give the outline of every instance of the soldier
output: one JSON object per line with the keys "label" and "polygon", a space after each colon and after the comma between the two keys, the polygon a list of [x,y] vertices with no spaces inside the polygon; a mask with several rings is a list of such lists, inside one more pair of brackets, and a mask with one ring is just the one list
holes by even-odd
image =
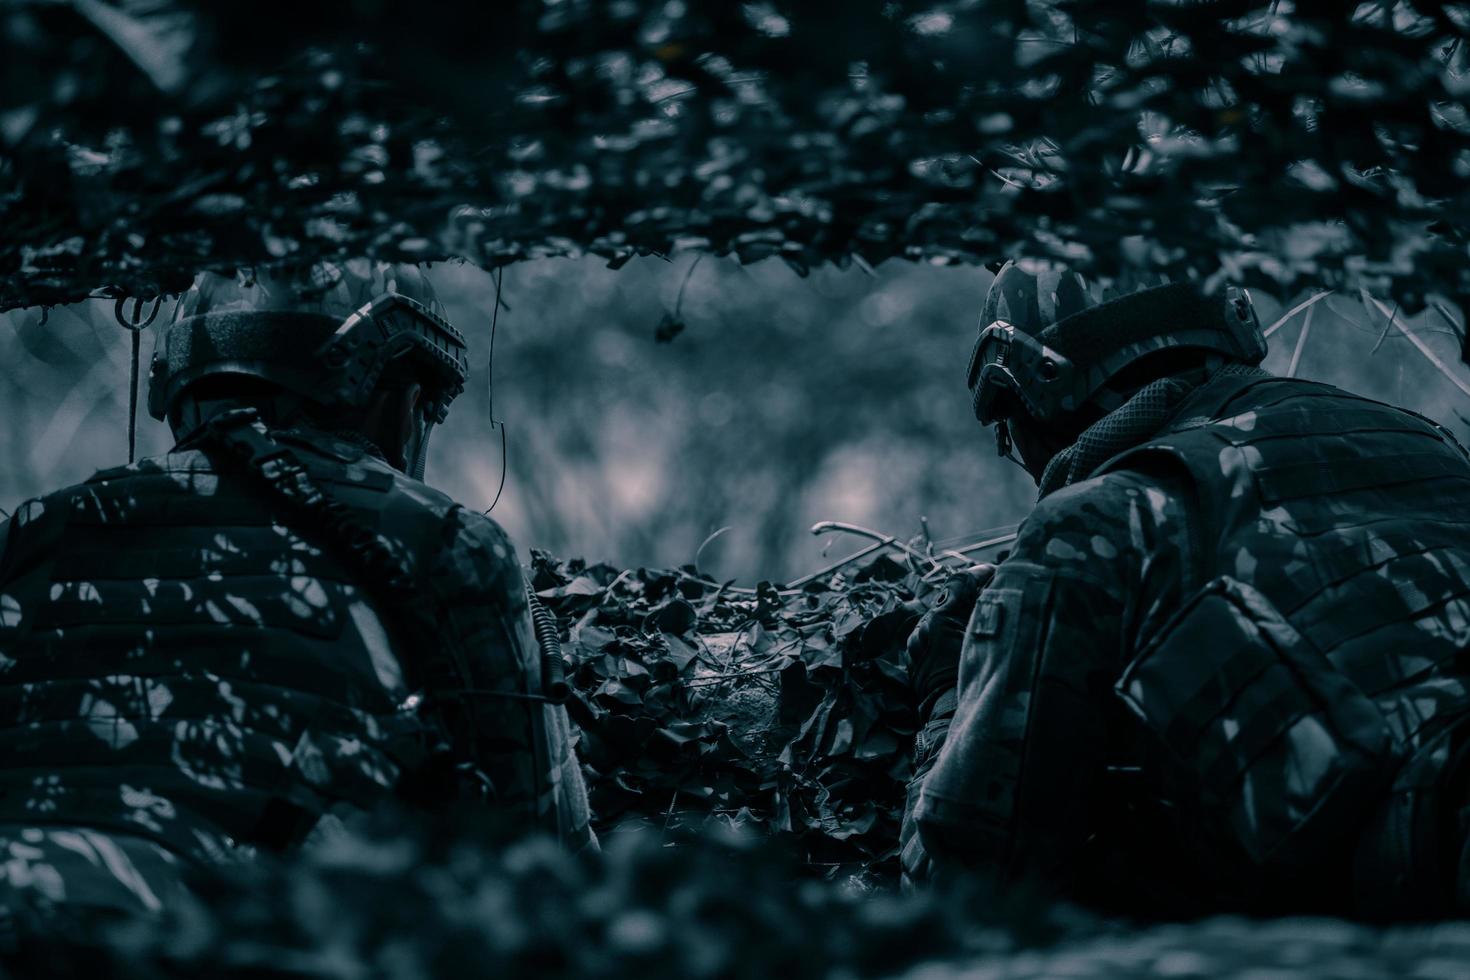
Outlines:
{"label": "soldier", "polygon": [[1213,299],[1186,282],[1106,298],[1064,267],[1006,265],[989,291],[969,372],[974,411],[1039,484],[1040,498],[1004,562],[954,577],[909,640],[910,675],[924,713],[902,855],[911,879],[946,878],[962,867],[1043,881],[1082,901],[1142,915],[1190,915],[1222,910],[1330,913],[1374,917],[1445,916],[1470,912],[1466,842],[1470,737],[1470,460],[1445,428],[1421,416],[1322,384],[1271,376],[1257,367],[1266,349],[1247,295],[1233,289]]}
{"label": "soldier", "polygon": [[351,260],[259,275],[201,275],[181,300],[152,360],[148,410],[171,426],[179,444],[165,456],[100,472],[87,482],[26,503],[0,530],[0,838],[7,887],[74,908],[157,911],[168,903],[184,864],[217,865],[258,849],[287,849],[392,797],[435,807],[464,796],[487,801],[490,817],[515,828],[542,827],[575,849],[594,846],[580,773],[572,751],[555,662],[542,663],[515,548],[498,525],[421,483],[429,433],[465,384],[468,351],[418,268]]}

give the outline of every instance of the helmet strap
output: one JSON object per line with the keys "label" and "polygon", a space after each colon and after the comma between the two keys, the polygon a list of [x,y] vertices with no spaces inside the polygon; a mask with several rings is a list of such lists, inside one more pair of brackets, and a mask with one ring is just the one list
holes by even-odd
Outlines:
{"label": "helmet strap", "polygon": [[409,461],[407,474],[416,480],[423,481],[426,466],[428,446],[434,423],[426,420],[416,440],[417,445],[413,447],[411,456],[407,453],[405,454]]}
{"label": "helmet strap", "polygon": [[1000,419],[995,422],[995,432],[997,448],[997,454],[1002,457],[1010,457],[1013,449],[1013,443],[1007,419]]}
{"label": "helmet strap", "polygon": [[997,447],[998,455],[1030,473],[1026,463],[1016,454],[1008,422],[1005,418],[995,421]]}

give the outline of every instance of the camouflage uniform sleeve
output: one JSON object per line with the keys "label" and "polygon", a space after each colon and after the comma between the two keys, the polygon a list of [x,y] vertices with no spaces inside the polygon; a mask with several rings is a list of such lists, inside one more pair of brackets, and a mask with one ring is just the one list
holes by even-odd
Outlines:
{"label": "camouflage uniform sleeve", "polygon": [[451,514],[452,539],[431,573],[446,614],[445,631],[463,651],[476,691],[510,694],[504,698],[489,694],[476,697],[477,756],[492,782],[499,809],[514,813],[529,813],[537,825],[554,834],[573,851],[596,847],[581,770],[573,748],[573,732],[564,708],[525,698],[541,694],[539,647],[530,617],[523,576],[510,539],[493,520],[461,509]]}
{"label": "camouflage uniform sleeve", "polygon": [[1025,523],[1010,555],[980,598],[968,624],[955,697],[941,699],[922,736],[903,829],[903,863],[910,880],[925,880],[960,866],[1061,877],[1088,837],[1096,812],[1116,683],[1133,636],[1142,624],[1162,621],[1177,602],[1188,546],[1185,506],[1180,496],[1134,474],[1118,473],[1075,484],[1044,499]]}

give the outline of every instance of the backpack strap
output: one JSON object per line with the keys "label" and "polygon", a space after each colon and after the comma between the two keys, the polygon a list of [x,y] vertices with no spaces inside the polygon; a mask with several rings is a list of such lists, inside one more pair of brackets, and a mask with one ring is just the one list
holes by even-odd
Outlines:
{"label": "backpack strap", "polygon": [[[327,546],[359,574],[365,591],[375,599],[384,613],[385,626],[408,656],[401,659],[414,685],[425,693],[417,702],[439,719],[444,731],[462,736],[449,739],[448,753],[461,765],[474,763],[475,713],[468,709],[462,693],[474,686],[469,668],[452,644],[436,643],[415,626],[422,590],[408,556],[315,480],[295,452],[274,438],[253,408],[229,411],[209,420],[190,442],[203,450],[212,446],[224,451],[235,464],[244,467],[277,503],[293,531]],[[430,760],[416,768],[443,768],[444,747],[430,747]]]}

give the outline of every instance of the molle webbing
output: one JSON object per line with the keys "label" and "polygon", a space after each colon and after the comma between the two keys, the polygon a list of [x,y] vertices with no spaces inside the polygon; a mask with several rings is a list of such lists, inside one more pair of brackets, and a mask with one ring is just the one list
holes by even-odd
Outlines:
{"label": "molle webbing", "polygon": [[[1265,598],[1286,642],[1276,644],[1277,657],[1292,673],[1257,671],[1257,644],[1201,620],[1191,635],[1142,638],[1177,655],[1157,658],[1154,693],[1176,691],[1162,740],[1191,755],[1204,781],[1254,788],[1239,795],[1259,828],[1295,813],[1317,822],[1322,868],[1353,866],[1360,911],[1403,910],[1442,917],[1452,911],[1446,882],[1455,876],[1464,837],[1450,826],[1466,803],[1466,769],[1455,762],[1470,743],[1470,685],[1465,657],[1470,645],[1470,460],[1443,428],[1410,412],[1298,379],[1257,378],[1201,388],[1162,434],[1099,469],[1185,475],[1193,491],[1189,544],[1198,566],[1183,583],[1186,596],[1208,582],[1237,581]],[[1371,738],[1389,747],[1367,752],[1366,783],[1304,782],[1350,757]],[[1295,747],[1281,727],[1313,702],[1291,698],[1292,683],[1309,688],[1326,719],[1320,732],[1305,726]],[[1334,716],[1363,722],[1338,728],[1357,733],[1335,746],[1325,740]],[[1196,733],[1217,720],[1224,750],[1203,743]]]}
{"label": "molle webbing", "polygon": [[1257,475],[1261,496],[1268,503],[1427,480],[1443,477],[1470,478],[1463,463],[1441,453],[1425,452],[1387,455],[1365,460],[1342,461],[1335,464],[1316,461],[1282,464],[1263,468]]}
{"label": "molle webbing", "polygon": [[542,649],[540,694],[490,691],[476,685],[471,668],[450,644],[421,642],[432,631],[424,627],[423,590],[406,558],[312,477],[291,450],[275,441],[253,411],[246,410],[218,416],[208,424],[206,436],[246,463],[250,469],[296,517],[297,532],[321,537],[364,575],[368,591],[376,596],[387,614],[387,624],[409,655],[402,659],[452,737],[453,754],[465,765],[474,766],[479,745],[477,711],[471,703],[488,697],[563,703],[569,695],[554,619],[533,600],[533,612],[540,608],[536,633]]}
{"label": "molle webbing", "polygon": [[1412,687],[1416,673],[1450,659],[1468,634],[1455,607],[1470,591],[1470,460],[1439,426],[1414,414],[1312,382],[1267,378],[1225,398],[1192,399],[1180,413],[1218,411],[1215,419],[1180,420],[1166,434],[1107,463],[1103,470],[1129,469],[1149,458],[1170,457],[1188,471],[1205,519],[1196,536],[1206,579],[1219,573],[1246,577],[1272,601],[1308,639],[1367,692],[1388,697]]}

